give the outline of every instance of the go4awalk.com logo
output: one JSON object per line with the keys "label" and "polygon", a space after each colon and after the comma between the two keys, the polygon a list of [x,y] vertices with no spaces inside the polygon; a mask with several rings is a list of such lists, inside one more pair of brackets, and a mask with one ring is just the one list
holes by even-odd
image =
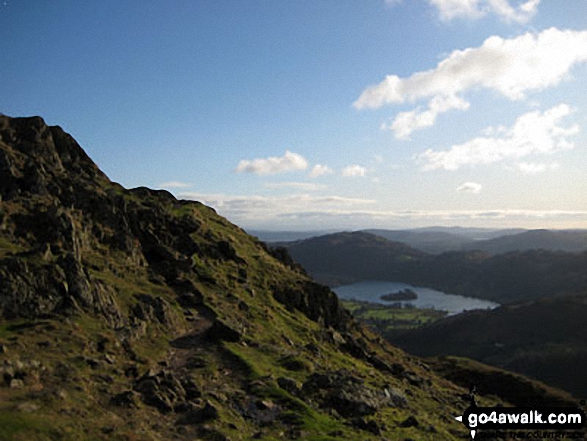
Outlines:
{"label": "go4awalk.com logo", "polygon": [[478,407],[472,404],[462,415],[454,418],[461,422],[470,430],[471,436],[474,440],[479,430],[530,430],[539,431],[554,430],[561,431],[582,429],[585,425],[585,414],[581,409],[575,408],[516,408],[494,407]]}

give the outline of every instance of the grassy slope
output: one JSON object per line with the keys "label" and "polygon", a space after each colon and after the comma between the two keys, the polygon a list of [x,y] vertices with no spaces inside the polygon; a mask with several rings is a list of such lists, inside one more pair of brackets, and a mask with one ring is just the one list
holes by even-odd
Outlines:
{"label": "grassy slope", "polygon": [[[140,374],[149,370],[177,364],[191,375],[202,391],[202,395],[220,410],[220,418],[205,425],[212,439],[220,432],[233,439],[249,439],[260,429],[229,406],[230,396],[245,399],[248,394],[274,401],[294,414],[301,432],[309,439],[368,439],[374,435],[348,426],[342,418],[321,411],[278,387],[275,379],[286,375],[301,384],[310,373],[348,369],[374,387],[393,386],[410,393],[408,409],[387,408],[374,417],[392,439],[432,439],[426,428],[431,424],[443,439],[450,439],[453,433],[464,433],[450,418],[467,404],[457,399],[463,390],[431,374],[403,352],[381,343],[377,336],[366,333],[373,351],[390,363],[398,363],[431,382],[423,388],[415,387],[339,350],[324,338],[322,328],[299,311],[289,310],[273,298],[272,287],[276,283],[295,286],[305,279],[268,255],[258,242],[200,204],[180,205],[171,203],[165,209],[171,217],[193,216],[203,225],[192,238],[203,247],[226,239],[246,264],[242,265],[198,255],[193,255],[193,267],[206,278],[194,281],[208,306],[227,322],[245,324],[244,338],[239,342],[204,343],[190,350],[176,349],[169,343],[182,334],[188,334],[192,325],[183,315],[170,288],[156,280],[147,268],[134,267],[111,249],[96,247],[83,249],[83,258],[93,278],[113,288],[119,308],[125,313],[135,304],[135,295],[145,293],[164,298],[178,312],[174,330],[156,323],[146,323],[133,341],[134,358],[120,344],[126,329],[112,329],[105,321],[80,311],[68,319],[53,317],[33,322],[1,321],[0,340],[6,351],[0,355],[0,366],[6,361],[24,364],[23,389],[0,388],[1,439],[109,439],[133,440],[166,439],[169,433],[188,439],[195,434],[191,426],[178,433],[174,415],[162,414],[140,402],[135,409],[120,409],[109,402],[113,395],[128,390],[132,380],[123,373],[130,366],[136,366]],[[281,439],[286,426],[275,422],[261,429],[264,439]],[[181,360],[195,355],[204,360],[204,367],[192,369],[181,366]],[[399,423],[415,413],[423,425],[417,428],[400,428]],[[0,241],[2,255],[14,256],[27,251]],[[129,203],[149,205],[132,194],[123,192]],[[307,347],[310,342],[318,349],[319,357]],[[105,341],[106,350],[98,350],[97,341]],[[244,282],[239,271],[244,265],[247,275]],[[52,264],[36,256],[38,265]],[[247,305],[246,312],[237,307],[241,301]],[[299,363],[285,363],[289,357]]]}

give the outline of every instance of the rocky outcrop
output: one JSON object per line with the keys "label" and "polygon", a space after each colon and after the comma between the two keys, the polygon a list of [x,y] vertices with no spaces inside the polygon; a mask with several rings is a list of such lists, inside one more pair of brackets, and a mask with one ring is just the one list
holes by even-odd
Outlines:
{"label": "rocky outcrop", "polygon": [[351,317],[347,310],[342,306],[337,296],[327,287],[312,281],[305,281],[300,284],[293,286],[282,286],[276,285],[273,289],[273,294],[275,299],[289,308],[298,310],[302,312],[309,318],[322,324],[326,327],[332,327],[339,330],[345,330],[352,326],[352,322]]}
{"label": "rocky outcrop", "polygon": [[[146,404],[154,407],[164,413],[173,411],[178,412],[185,411],[191,407],[190,403],[200,397],[201,393],[198,387],[193,380],[188,377],[179,378],[171,372],[162,371],[156,372],[150,371],[137,380],[134,386],[134,390],[140,394],[140,399]],[[117,395],[119,401],[125,401],[124,397],[130,396],[128,392],[125,392],[121,395]]]}
{"label": "rocky outcrop", "polygon": [[318,401],[322,407],[334,410],[344,417],[351,417],[371,415],[383,407],[406,407],[408,402],[404,394],[397,389],[392,387],[376,390],[365,385],[362,380],[346,371],[317,374],[312,374],[303,385],[301,391],[302,395]]}
{"label": "rocky outcrop", "polygon": [[65,313],[77,310],[84,310],[102,315],[114,326],[120,326],[123,322],[122,315],[115,299],[115,294],[111,288],[97,280],[93,279],[88,272],[84,270],[80,261],[76,259],[74,254],[70,253],[59,257],[50,263],[32,261],[21,256],[11,256],[0,260],[0,316],[7,318],[21,317],[30,319],[56,313]]}
{"label": "rocky outcrop", "polygon": [[45,195],[51,193],[65,197],[72,198],[75,191],[73,187],[74,182],[94,183],[110,181],[99,169],[71,136],[58,127],[46,125],[41,117],[20,118],[10,118],[6,116],[0,116],[0,142],[3,147],[0,154],[0,192],[4,201],[11,200],[25,194]]}

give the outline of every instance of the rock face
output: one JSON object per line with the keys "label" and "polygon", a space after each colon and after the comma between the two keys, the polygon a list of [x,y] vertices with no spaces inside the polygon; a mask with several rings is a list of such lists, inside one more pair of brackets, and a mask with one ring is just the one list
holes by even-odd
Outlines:
{"label": "rock face", "polygon": [[274,289],[274,298],[291,309],[296,309],[301,311],[312,320],[320,322],[327,327],[332,327],[336,329],[345,330],[350,323],[350,316],[340,303],[336,295],[327,287],[311,281],[304,281],[301,286],[291,287],[286,287],[276,286]]}
{"label": "rock face", "polygon": [[[93,163],[72,137],[59,128],[46,126],[41,118],[16,118],[0,117],[0,192],[2,203],[0,214],[0,229],[4,240],[9,240],[15,250],[23,248],[27,253],[3,258],[0,263],[0,311],[2,316],[32,318],[55,312],[81,308],[101,313],[114,322],[119,321],[116,304],[108,287],[92,279],[82,260],[84,250],[95,245],[95,229],[99,224],[99,219],[89,219],[86,209],[98,214],[105,207],[107,198],[101,186],[110,184],[109,180]],[[117,210],[111,206],[109,211]]]}
{"label": "rock face", "polygon": [[[163,439],[346,439],[430,439],[424,428],[434,425],[440,439],[451,440],[467,434],[452,418],[466,408],[465,390],[431,373],[426,367],[356,324],[332,291],[310,279],[284,250],[274,251],[198,202],[176,200],[170,193],[142,188],[127,190],[107,178],[68,134],[58,127],[48,127],[41,118],[12,118],[0,116],[0,385],[1,390],[0,418],[18,439],[76,439],[158,440]],[[399,424],[415,413],[422,424]]]}

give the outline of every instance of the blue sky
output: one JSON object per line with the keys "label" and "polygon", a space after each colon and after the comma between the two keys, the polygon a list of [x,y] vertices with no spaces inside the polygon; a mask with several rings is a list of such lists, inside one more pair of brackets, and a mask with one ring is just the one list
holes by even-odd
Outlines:
{"label": "blue sky", "polygon": [[0,112],[13,116],[39,115],[70,132],[111,179],[129,187],[166,188],[180,198],[201,200],[244,228],[288,229],[399,228],[438,225],[545,228],[587,228],[587,2],[583,0],[468,0],[172,1],[130,1],[7,0],[0,3]]}

